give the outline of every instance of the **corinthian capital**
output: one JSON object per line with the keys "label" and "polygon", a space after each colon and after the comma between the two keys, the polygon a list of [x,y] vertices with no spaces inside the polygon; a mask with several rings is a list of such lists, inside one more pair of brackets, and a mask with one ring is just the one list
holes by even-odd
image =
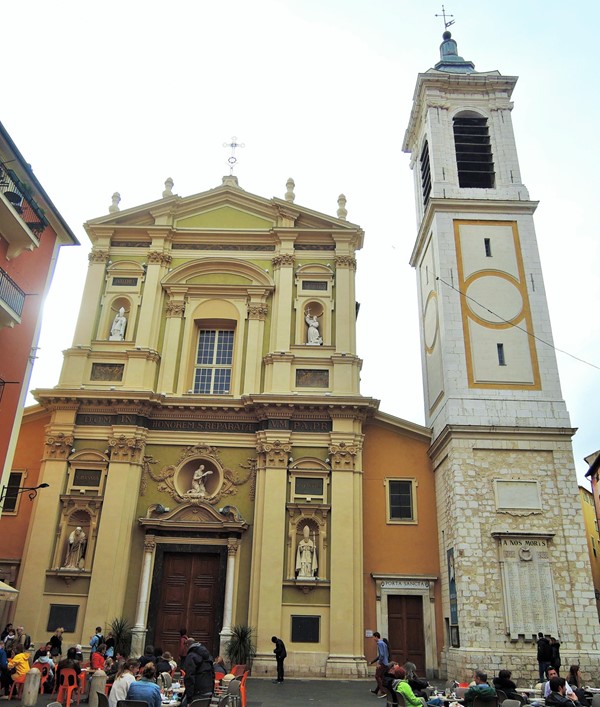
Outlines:
{"label": "corinthian capital", "polygon": [[152,251],[148,253],[148,263],[157,263],[163,266],[167,266],[171,264],[173,258],[168,254],[163,252],[157,251]]}
{"label": "corinthian capital", "polygon": [[276,256],[272,259],[272,263],[275,268],[278,268],[282,266],[291,267],[294,265],[295,260],[295,256],[292,254],[281,254]]}
{"label": "corinthian capital", "polygon": [[335,264],[337,268],[350,268],[356,270],[357,263],[355,258],[351,256],[344,255],[342,256],[335,256]]}
{"label": "corinthian capital", "polygon": [[277,441],[261,443],[257,445],[257,450],[259,454],[263,456],[265,466],[287,467],[288,460],[292,449],[292,444],[282,442],[279,440],[275,440]]}
{"label": "corinthian capital", "polygon": [[108,251],[97,249],[93,249],[88,255],[88,259],[90,264],[97,263],[106,263],[109,259],[109,255]]}
{"label": "corinthian capital", "polygon": [[331,444],[329,450],[332,468],[336,470],[342,470],[346,469],[350,470],[354,469],[354,465],[355,457],[358,451],[356,446],[351,444],[347,444],[343,441],[338,444]]}

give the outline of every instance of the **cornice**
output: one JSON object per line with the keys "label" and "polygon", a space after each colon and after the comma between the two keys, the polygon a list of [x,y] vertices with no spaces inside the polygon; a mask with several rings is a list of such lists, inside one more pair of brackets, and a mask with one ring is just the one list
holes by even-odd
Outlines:
{"label": "cornice", "polygon": [[501,200],[487,199],[466,199],[451,198],[445,199],[436,197],[429,200],[425,213],[419,228],[415,244],[409,262],[411,266],[416,267],[425,241],[429,233],[434,216],[439,213],[460,214],[477,214],[480,218],[498,214],[510,216],[525,215],[533,215],[540,201]]}

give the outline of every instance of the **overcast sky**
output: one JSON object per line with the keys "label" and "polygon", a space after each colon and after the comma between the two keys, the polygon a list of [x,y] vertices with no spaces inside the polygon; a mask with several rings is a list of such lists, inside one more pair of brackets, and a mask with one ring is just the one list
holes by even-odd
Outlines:
{"label": "overcast sky", "polygon": [[[296,181],[296,203],[335,216],[339,193],[347,194],[348,219],[366,229],[365,246],[358,256],[357,293],[361,306],[358,322],[358,354],[364,359],[361,393],[381,399],[381,410],[418,423],[424,422],[415,275],[408,262],[417,231],[409,157],[400,151],[417,75],[437,62],[443,27],[440,4],[431,0],[262,0],[221,2],[129,0],[79,1],[31,0],[2,4],[4,76],[0,105],[0,118],[83,246],[63,249],[44,315],[44,324],[31,387],[53,387],[58,381],[63,349],[70,347],[87,267],[88,242],[81,223],[107,213],[113,191],[120,191],[122,210],[160,198],[166,177],[174,178],[174,192],[186,196],[218,186],[227,170],[227,151],[221,146],[235,134],[243,144],[236,173],[242,188],[265,197],[283,197],[288,176]],[[599,367],[597,316],[599,251],[596,206],[598,175],[597,119],[599,104],[596,73],[600,4],[590,2],[560,3],[555,0],[505,0],[501,3],[458,0],[445,5],[456,21],[452,31],[462,56],[474,62],[477,70],[520,76],[515,92],[513,116],[522,174],[532,199],[541,201],[535,219],[556,346]],[[587,469],[582,457],[600,448],[595,409],[600,398],[600,370],[558,353],[563,391],[575,428],[575,458],[580,479]]]}

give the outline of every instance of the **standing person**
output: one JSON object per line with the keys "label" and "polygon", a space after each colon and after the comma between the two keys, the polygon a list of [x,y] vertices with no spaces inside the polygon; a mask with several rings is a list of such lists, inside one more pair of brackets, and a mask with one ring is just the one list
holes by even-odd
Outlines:
{"label": "standing person", "polygon": [[179,632],[180,633],[179,648],[179,664],[183,669],[183,664],[185,659],[187,655],[188,647],[188,641],[187,628],[182,627]]}
{"label": "standing person", "polygon": [[183,669],[185,673],[184,683],[187,702],[188,706],[197,698],[213,696],[214,688],[214,673],[212,657],[205,646],[198,642],[193,642],[188,648],[187,655],[184,664]]}
{"label": "standing person", "polygon": [[16,632],[16,642],[21,645],[27,650],[28,650],[31,644],[31,637],[26,634],[23,626],[18,626]]}
{"label": "standing person", "polygon": [[374,694],[385,696],[386,694],[383,688],[383,677],[387,669],[389,662],[389,653],[388,646],[385,640],[382,639],[379,632],[374,632],[373,637],[377,646],[377,656],[370,664],[377,663],[377,666],[375,674],[376,683],[376,688],[370,691]]}
{"label": "standing person", "polygon": [[4,640],[9,633],[10,633],[12,628],[13,628],[13,624],[11,623],[7,623],[4,629],[0,635],[0,640],[4,641]]}
{"label": "standing person", "polygon": [[538,632],[537,649],[537,658],[539,669],[539,681],[543,682],[545,678],[547,669],[551,666],[552,658],[552,649],[549,640],[545,638],[543,632]]}
{"label": "standing person", "polygon": [[560,675],[561,660],[560,651],[560,642],[555,638],[551,636],[549,640],[551,648],[552,655],[551,662],[552,667],[556,670],[558,675]]}
{"label": "standing person", "polygon": [[284,642],[279,638],[273,635],[271,641],[276,645],[274,651],[277,667],[277,679],[272,682],[280,684],[284,682],[284,661],[287,656],[286,648]]}
{"label": "standing person", "polygon": [[97,651],[100,645],[105,643],[101,627],[97,626],[95,630],[95,635],[91,636],[89,644],[91,648],[90,652],[90,656]]}
{"label": "standing person", "polygon": [[52,657],[62,656],[62,636],[64,632],[64,628],[60,627],[55,630],[54,635],[50,637],[48,642],[51,646],[51,653]]}

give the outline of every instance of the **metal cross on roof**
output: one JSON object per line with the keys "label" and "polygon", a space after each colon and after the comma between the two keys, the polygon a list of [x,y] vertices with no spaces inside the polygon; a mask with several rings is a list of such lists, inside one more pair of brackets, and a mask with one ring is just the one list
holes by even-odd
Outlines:
{"label": "metal cross on roof", "polygon": [[235,154],[236,148],[244,148],[246,144],[237,142],[237,137],[233,136],[230,143],[223,143],[223,147],[227,147],[231,148],[231,155],[228,159],[228,163],[230,168],[230,175],[233,175],[233,171],[236,164],[238,160]]}
{"label": "metal cross on roof", "polygon": [[446,15],[444,6],[442,3],[442,12],[441,14],[437,14],[434,16],[439,17],[443,17],[445,28],[446,29],[455,23],[455,19],[449,20],[446,18],[450,18],[455,17],[451,14]]}

